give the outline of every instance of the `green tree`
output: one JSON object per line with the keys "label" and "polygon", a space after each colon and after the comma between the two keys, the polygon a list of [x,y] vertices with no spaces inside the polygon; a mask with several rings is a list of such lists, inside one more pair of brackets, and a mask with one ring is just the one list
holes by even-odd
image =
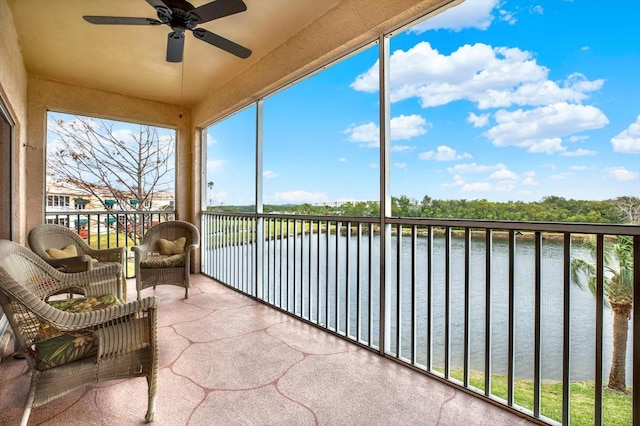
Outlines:
{"label": "green tree", "polygon": [[[618,236],[617,244],[606,244],[604,252],[604,294],[614,316],[613,329],[613,346],[612,363],[607,388],[626,392],[625,373],[628,326],[633,305],[633,241],[631,237],[625,236]],[[577,258],[572,260],[572,269],[571,274],[573,283],[582,288],[586,283],[592,294],[596,296],[596,265],[592,262]],[[593,259],[596,254],[596,244],[595,239],[590,239],[588,243]]]}

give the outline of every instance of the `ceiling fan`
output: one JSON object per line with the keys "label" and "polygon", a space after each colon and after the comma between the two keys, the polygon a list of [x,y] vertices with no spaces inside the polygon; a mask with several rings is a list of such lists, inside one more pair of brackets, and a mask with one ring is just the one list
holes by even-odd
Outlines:
{"label": "ceiling fan", "polygon": [[195,7],[185,0],[145,0],[156,9],[158,19],[151,18],[131,17],[97,16],[82,16],[88,23],[103,25],[157,25],[164,24],[170,26],[172,30],[168,35],[166,59],[169,62],[181,62],[183,57],[185,30],[191,31],[195,37],[241,58],[248,58],[252,52],[248,49],[225,38],[202,28],[196,28],[199,24],[238,13],[246,11],[247,7],[242,0],[215,0],[199,7]]}

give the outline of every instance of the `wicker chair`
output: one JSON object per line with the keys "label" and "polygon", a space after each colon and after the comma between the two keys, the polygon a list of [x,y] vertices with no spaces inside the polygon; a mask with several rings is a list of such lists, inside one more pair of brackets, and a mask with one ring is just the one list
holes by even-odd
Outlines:
{"label": "wicker chair", "polygon": [[[33,407],[37,407],[89,383],[134,377],[146,377],[148,385],[148,409],[145,420],[152,421],[154,417],[157,382],[157,298],[151,297],[124,304],[111,296],[114,301],[109,307],[93,303],[117,291],[120,266],[116,263],[95,270],[66,275],[52,267],[25,247],[7,240],[0,240],[0,304],[10,323],[20,352],[24,355],[31,375],[31,384],[24,410],[21,425],[26,425]],[[45,302],[46,296],[68,287],[79,287],[85,289],[84,305],[65,310],[56,308],[55,301]],[[61,299],[60,304],[75,303],[83,299]]]}
{"label": "wicker chair", "polygon": [[189,297],[190,275],[190,266],[191,252],[199,247],[200,234],[197,228],[190,223],[182,221],[170,221],[160,223],[150,228],[144,236],[140,245],[131,247],[135,254],[135,267],[137,296],[140,300],[141,292],[145,288],[168,284],[180,286],[185,288],[185,299]]}
{"label": "wicker chair", "polygon": [[[123,273],[120,288],[118,292],[118,297],[126,300],[126,282],[124,276],[126,265],[126,247],[118,247],[102,249],[95,249],[90,246],[73,230],[64,226],[52,224],[44,224],[32,228],[28,235],[28,243],[31,250],[51,265],[62,272],[71,273],[87,271],[114,263],[118,263]],[[53,249],[62,250],[70,246],[75,246],[76,256],[57,258],[52,257],[47,251]]]}

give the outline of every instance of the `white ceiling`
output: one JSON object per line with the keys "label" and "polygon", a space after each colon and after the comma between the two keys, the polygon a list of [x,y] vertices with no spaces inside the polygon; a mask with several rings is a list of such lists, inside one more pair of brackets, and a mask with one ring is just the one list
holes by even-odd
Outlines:
{"label": "white ceiling", "polygon": [[[188,31],[185,35],[184,59],[182,63],[169,63],[165,61],[167,36],[172,29],[165,25],[144,26],[122,25],[93,25],[83,20],[82,15],[119,16],[157,18],[155,9],[144,0],[8,0],[18,35],[25,65],[29,73],[54,80],[136,97],[175,104],[195,105],[213,90],[244,70],[334,7],[341,0],[245,0],[247,11],[208,22],[198,26],[222,36],[250,49],[253,54],[247,59],[241,59],[194,37]],[[206,4],[211,0],[192,0],[191,4],[196,7]]]}

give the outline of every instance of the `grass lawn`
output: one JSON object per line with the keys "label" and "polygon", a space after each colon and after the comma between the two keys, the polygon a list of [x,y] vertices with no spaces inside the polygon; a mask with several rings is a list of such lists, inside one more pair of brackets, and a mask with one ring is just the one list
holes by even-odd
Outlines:
{"label": "grass lawn", "polygon": [[[572,382],[570,388],[570,424],[578,426],[594,424],[595,390],[595,384],[591,381],[584,382]],[[632,424],[632,397],[631,388],[628,388],[628,393],[624,394],[610,390],[606,386],[603,390],[603,424],[610,425],[622,425],[627,426]],[[562,383],[556,382],[543,382],[541,386],[541,414],[545,417],[562,422]],[[514,384],[514,400],[517,405],[529,410],[533,409],[534,384],[531,380],[515,379]],[[507,399],[507,377],[500,375],[492,375],[492,394],[500,398]],[[475,371],[470,371],[469,380],[471,386],[483,390],[484,388],[484,373]],[[451,370],[451,376],[458,380],[462,380],[462,370]]]}

